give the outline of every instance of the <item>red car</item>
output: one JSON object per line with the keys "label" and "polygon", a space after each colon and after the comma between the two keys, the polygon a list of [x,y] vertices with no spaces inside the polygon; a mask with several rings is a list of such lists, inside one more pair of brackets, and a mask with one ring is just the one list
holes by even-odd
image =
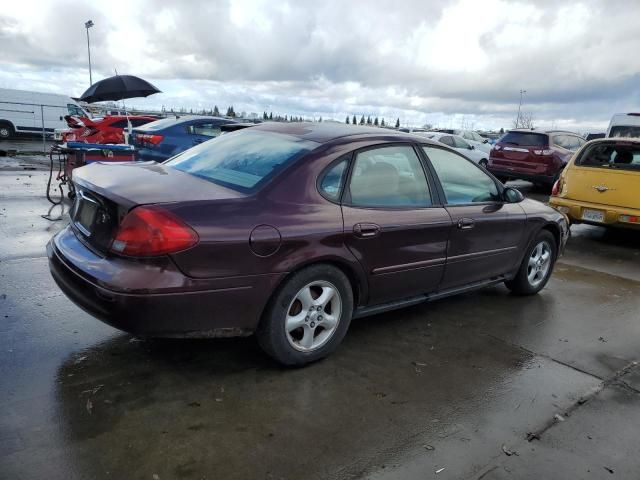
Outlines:
{"label": "red car", "polygon": [[503,182],[512,179],[521,179],[530,181],[537,185],[551,187],[558,178],[561,172],[575,151],[587,142],[580,136],[572,132],[548,130],[513,129],[509,131],[495,144],[490,153],[487,169]]}
{"label": "red car", "polygon": [[[92,119],[84,117],[67,116],[65,119],[70,128],[62,133],[62,142],[64,143],[73,141],[80,142],[102,144],[119,144],[124,143],[124,132],[127,127],[127,116],[110,116]],[[158,119],[150,116],[129,116],[128,119],[133,129]]]}

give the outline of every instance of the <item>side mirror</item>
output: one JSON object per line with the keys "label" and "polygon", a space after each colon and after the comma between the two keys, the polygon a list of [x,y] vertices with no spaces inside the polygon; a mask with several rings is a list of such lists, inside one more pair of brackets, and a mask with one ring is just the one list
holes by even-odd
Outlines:
{"label": "side mirror", "polygon": [[489,143],[489,140],[488,139],[484,139],[483,142],[483,143],[487,144],[485,143]]}
{"label": "side mirror", "polygon": [[469,145],[468,149],[470,150],[474,150],[476,148],[472,145]]}
{"label": "side mirror", "polygon": [[523,201],[525,197],[520,191],[515,188],[511,187],[506,187],[503,191],[503,198],[505,202],[510,203],[519,203]]}

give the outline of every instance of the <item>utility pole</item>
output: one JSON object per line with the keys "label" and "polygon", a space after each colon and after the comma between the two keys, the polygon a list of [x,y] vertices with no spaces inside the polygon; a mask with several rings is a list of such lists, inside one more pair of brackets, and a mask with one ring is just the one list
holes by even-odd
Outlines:
{"label": "utility pole", "polygon": [[527,93],[527,91],[522,89],[520,91],[520,100],[519,104],[517,117],[516,122],[516,128],[519,128],[519,122],[521,113],[521,109],[523,98],[523,94]]}
{"label": "utility pole", "polygon": [[91,63],[90,44],[89,29],[94,26],[94,24],[92,20],[88,20],[85,24],[87,39],[88,57],[89,65],[90,87],[92,84],[92,70]]}

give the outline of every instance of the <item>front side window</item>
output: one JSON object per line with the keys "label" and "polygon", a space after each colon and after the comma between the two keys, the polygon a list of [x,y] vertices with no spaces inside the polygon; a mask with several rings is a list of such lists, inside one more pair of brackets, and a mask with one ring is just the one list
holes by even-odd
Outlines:
{"label": "front side window", "polygon": [[452,137],[454,141],[455,148],[468,149],[470,149],[470,144],[468,143],[460,137]]}
{"label": "front side window", "polygon": [[87,116],[85,112],[78,106],[74,104],[67,104],[67,109],[70,115],[75,116],[81,117],[85,117]]}
{"label": "front side window", "polygon": [[454,147],[455,146],[454,142],[453,137],[449,136],[442,136],[439,141],[444,144],[448,146]]}
{"label": "front side window", "polygon": [[388,146],[365,151],[357,154],[354,164],[350,182],[349,191],[352,206],[388,208],[405,208],[409,207],[418,208],[430,206],[432,202],[425,173],[421,163],[413,148],[409,146]]}
{"label": "front side window", "polygon": [[457,154],[441,149],[424,146],[424,151],[429,158],[437,174],[445,194],[448,204],[467,204],[481,202],[499,201],[500,197],[498,188],[494,180],[471,162]]}
{"label": "front side window", "polygon": [[318,143],[288,135],[247,129],[222,135],[186,151],[167,161],[165,165],[227,187],[242,191],[252,191],[284,169],[284,168],[318,147]]}

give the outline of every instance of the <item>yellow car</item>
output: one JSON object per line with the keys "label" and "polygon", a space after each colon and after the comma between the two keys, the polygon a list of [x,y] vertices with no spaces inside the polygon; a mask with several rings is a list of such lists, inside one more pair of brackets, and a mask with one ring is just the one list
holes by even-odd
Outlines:
{"label": "yellow car", "polygon": [[553,188],[549,204],[559,211],[567,215],[572,223],[585,223],[597,225],[634,228],[640,229],[640,139],[624,138],[605,138],[588,142],[570,160]]}

